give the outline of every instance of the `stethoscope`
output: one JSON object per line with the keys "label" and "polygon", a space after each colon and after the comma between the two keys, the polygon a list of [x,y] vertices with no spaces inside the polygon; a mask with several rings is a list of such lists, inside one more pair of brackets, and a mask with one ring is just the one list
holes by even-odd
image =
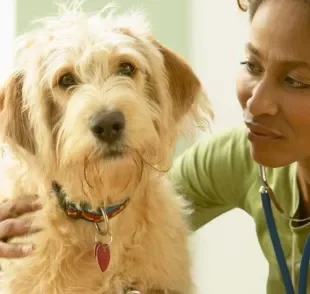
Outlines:
{"label": "stethoscope", "polygon": [[[296,219],[289,216],[285,213],[277,201],[274,195],[273,190],[269,187],[266,176],[265,168],[260,165],[259,168],[259,175],[261,183],[260,191],[263,208],[267,225],[274,250],[281,274],[286,291],[286,294],[297,294],[294,289],[294,287],[286,261],[285,257],[276,226],[271,206],[271,202],[282,216],[292,221],[297,222],[302,222],[310,220],[310,217],[305,219]],[[307,279],[309,267],[310,257],[310,233],[306,240],[303,250],[301,260],[298,284],[298,294],[307,294]]]}

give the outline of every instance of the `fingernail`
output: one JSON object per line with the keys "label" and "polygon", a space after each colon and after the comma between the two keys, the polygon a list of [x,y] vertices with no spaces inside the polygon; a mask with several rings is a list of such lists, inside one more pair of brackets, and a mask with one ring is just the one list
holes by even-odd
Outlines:
{"label": "fingernail", "polygon": [[26,244],[28,245],[24,245],[23,244],[22,249],[23,254],[27,255],[31,253],[35,248],[35,246],[31,244]]}

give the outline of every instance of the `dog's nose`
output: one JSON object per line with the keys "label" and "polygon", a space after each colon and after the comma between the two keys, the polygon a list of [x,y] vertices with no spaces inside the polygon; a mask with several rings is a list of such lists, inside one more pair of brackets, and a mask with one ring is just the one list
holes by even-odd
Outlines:
{"label": "dog's nose", "polygon": [[94,136],[107,143],[111,143],[119,139],[124,129],[125,125],[125,119],[123,113],[119,111],[115,111],[111,112],[102,112],[92,116],[89,121],[90,129]]}

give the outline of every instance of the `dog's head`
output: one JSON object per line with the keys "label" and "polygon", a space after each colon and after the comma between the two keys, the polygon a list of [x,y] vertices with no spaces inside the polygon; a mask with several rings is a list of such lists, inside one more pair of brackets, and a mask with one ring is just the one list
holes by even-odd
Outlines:
{"label": "dog's head", "polygon": [[109,162],[137,156],[152,165],[159,165],[170,157],[178,134],[189,126],[205,127],[212,114],[208,100],[197,77],[186,61],[163,45],[150,34],[144,19],[139,13],[120,15],[109,14],[105,17],[100,14],[90,16],[78,11],[66,11],[61,16],[44,20],[41,28],[20,38],[16,60],[16,70],[3,87],[0,93],[0,123],[2,135],[9,144],[25,151],[45,164],[56,163],[61,166],[73,164],[84,164],[86,158],[88,162]]}

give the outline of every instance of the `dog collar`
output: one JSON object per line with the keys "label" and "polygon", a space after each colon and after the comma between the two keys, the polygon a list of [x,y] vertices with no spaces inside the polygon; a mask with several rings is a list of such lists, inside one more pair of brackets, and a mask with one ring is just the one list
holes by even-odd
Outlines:
{"label": "dog collar", "polygon": [[[91,205],[86,202],[81,202],[79,205],[80,208],[74,203],[66,200],[66,193],[60,184],[53,180],[52,185],[52,191],[57,197],[59,206],[63,209],[67,216],[74,219],[82,219],[94,223],[98,232],[95,239],[95,255],[96,259],[101,271],[105,271],[109,265],[110,259],[110,255],[109,246],[112,241],[111,235],[109,235],[109,231],[108,220],[113,217],[117,215],[126,208],[129,202],[129,198],[125,197],[122,201],[116,204],[111,205],[104,207],[98,207],[97,210],[91,210]],[[143,293],[132,287],[126,287],[124,290],[124,294],[141,294]],[[108,244],[104,244],[100,241],[96,240],[100,236],[109,236],[110,240]],[[101,230],[98,223],[103,222],[105,223],[105,231]]]}
{"label": "dog collar", "polygon": [[58,200],[58,204],[63,210],[67,216],[73,219],[82,219],[90,222],[97,223],[105,221],[105,217],[104,212],[109,219],[117,215],[126,208],[129,202],[129,198],[125,197],[121,202],[111,205],[103,207],[99,207],[95,210],[91,210],[91,205],[87,202],[82,202],[78,205],[73,202],[66,200],[66,193],[60,184],[53,180],[52,185],[52,190],[55,194]]}

